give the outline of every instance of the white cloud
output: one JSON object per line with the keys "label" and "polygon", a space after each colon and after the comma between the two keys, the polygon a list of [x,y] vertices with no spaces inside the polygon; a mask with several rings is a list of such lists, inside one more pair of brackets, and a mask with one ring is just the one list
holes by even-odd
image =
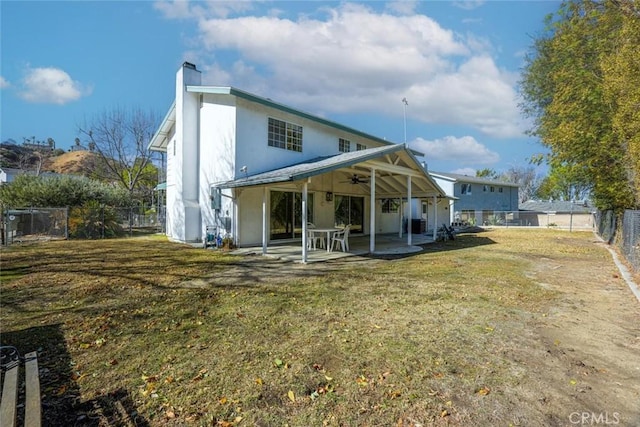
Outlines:
{"label": "white cloud", "polygon": [[51,67],[44,68],[28,68],[22,81],[22,89],[19,95],[27,101],[37,103],[65,104],[69,102],[77,100],[82,97],[91,93],[91,88],[85,87],[79,82],[72,80],[68,73],[60,69]]}
{"label": "white cloud", "polygon": [[470,168],[459,168],[461,169],[456,169],[449,172],[451,173],[468,176],[475,177],[476,175],[476,169]]}
{"label": "white cloud", "polygon": [[458,138],[453,136],[449,136],[431,141],[421,138],[417,138],[409,144],[411,148],[416,150],[425,154],[425,158],[428,162],[432,160],[443,161],[454,161],[458,164],[465,165],[491,165],[497,163],[500,159],[499,154],[490,150],[471,136],[466,136]]}
{"label": "white cloud", "polygon": [[461,9],[468,10],[472,10],[477,8],[483,5],[486,2],[483,0],[462,0],[460,1],[456,1],[452,2],[453,5]]}
{"label": "white cloud", "polygon": [[253,6],[251,0],[229,1],[211,0],[194,2],[185,0],[161,0],[154,3],[154,8],[162,12],[166,18],[175,19],[202,18],[208,16],[213,16],[221,18],[226,18],[233,14],[245,12],[252,10]]}
{"label": "white cloud", "polygon": [[402,15],[408,15],[413,14],[418,4],[417,0],[398,0],[392,1],[386,4],[385,8],[390,11]]}
{"label": "white cloud", "polygon": [[[347,3],[331,8],[322,7],[313,15],[301,15],[293,20],[282,15],[244,16],[220,18],[221,12],[212,9],[210,3],[176,3],[159,3],[165,8],[174,7],[173,16],[190,16],[197,22],[203,51],[197,56],[205,62],[198,64],[208,84],[232,85],[317,114],[360,112],[371,112],[392,116],[402,116],[401,99],[405,96],[411,104],[406,113],[408,118],[428,123],[471,126],[492,137],[507,137],[522,136],[524,127],[520,121],[516,90],[517,73],[499,69],[489,54],[493,49],[488,41],[472,34],[462,35],[443,27],[428,16],[416,14],[400,16],[376,12],[366,5]],[[408,12],[413,2],[388,3],[386,7],[404,7]],[[225,53],[232,53],[233,63],[223,61]],[[246,10],[251,6],[247,3],[240,3]]]}
{"label": "white cloud", "polygon": [[2,89],[6,88],[10,86],[10,84],[4,77],[0,76],[0,89]]}

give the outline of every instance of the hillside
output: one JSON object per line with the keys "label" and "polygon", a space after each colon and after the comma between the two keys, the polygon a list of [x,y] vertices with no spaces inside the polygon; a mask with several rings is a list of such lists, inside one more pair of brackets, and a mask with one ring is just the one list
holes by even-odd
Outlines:
{"label": "hillside", "polygon": [[[95,167],[95,162],[98,156],[94,153],[89,151],[74,151],[64,152],[60,149],[55,151],[42,153],[44,156],[42,168],[42,172],[53,172],[63,174],[72,174],[88,176]],[[25,168],[29,169],[36,169],[38,158],[33,149],[23,146],[4,143],[0,145],[0,166],[8,168],[21,169]],[[25,167],[25,163],[29,165]]]}
{"label": "hillside", "polygon": [[88,151],[71,151],[58,156],[49,158],[45,166],[43,170],[63,174],[89,175],[94,168],[97,157],[95,153]]}

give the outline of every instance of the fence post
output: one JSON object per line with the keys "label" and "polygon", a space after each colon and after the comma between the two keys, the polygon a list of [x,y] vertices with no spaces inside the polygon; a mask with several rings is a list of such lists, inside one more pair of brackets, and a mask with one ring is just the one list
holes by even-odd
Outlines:
{"label": "fence post", "polygon": [[69,206],[66,206],[65,211],[65,240],[68,240],[69,238],[69,214],[70,210]]}
{"label": "fence post", "polygon": [[2,222],[1,227],[2,225],[1,235],[0,237],[2,246],[5,246],[7,241],[7,229],[8,211],[3,208],[1,213],[2,215]]}

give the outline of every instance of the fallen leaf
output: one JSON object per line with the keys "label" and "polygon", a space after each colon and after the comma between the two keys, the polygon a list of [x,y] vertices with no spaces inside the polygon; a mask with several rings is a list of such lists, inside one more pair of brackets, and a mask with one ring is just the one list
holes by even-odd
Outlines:
{"label": "fallen leaf", "polygon": [[448,416],[449,414],[449,412],[445,409],[446,410],[442,410],[440,416],[443,417],[443,418]]}
{"label": "fallen leaf", "polygon": [[223,397],[219,399],[219,403],[224,405],[225,404],[227,403],[227,398],[225,397]]}
{"label": "fallen leaf", "polygon": [[293,402],[295,403],[296,400],[294,392],[291,390],[289,390],[287,394],[288,398]]}
{"label": "fallen leaf", "polygon": [[483,396],[485,396],[489,394],[490,393],[490,389],[488,387],[484,386],[477,390],[477,394]]}
{"label": "fallen leaf", "polygon": [[258,385],[263,385],[263,381],[262,379],[258,377],[258,378],[255,379],[255,383]]}

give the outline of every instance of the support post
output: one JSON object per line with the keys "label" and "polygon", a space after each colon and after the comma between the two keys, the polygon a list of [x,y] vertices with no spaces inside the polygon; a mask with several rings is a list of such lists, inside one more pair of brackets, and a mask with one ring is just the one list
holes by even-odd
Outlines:
{"label": "support post", "polygon": [[262,254],[265,255],[267,254],[267,243],[268,239],[267,232],[267,201],[268,191],[267,187],[263,187],[262,211]]}
{"label": "support post", "polygon": [[375,253],[375,242],[376,222],[375,207],[376,209],[375,193],[375,189],[376,173],[375,168],[371,168],[371,176],[370,205],[370,250],[369,248],[370,253]]}
{"label": "support post", "polygon": [[407,177],[407,208],[408,212],[407,217],[407,245],[410,246],[412,245],[412,206],[411,202],[412,188],[412,184],[411,177],[409,174]]}
{"label": "support post", "polygon": [[307,211],[308,189],[308,180],[306,180],[303,185],[302,198],[302,263],[307,263]]}
{"label": "support post", "polygon": [[434,196],[433,198],[434,210],[434,225],[433,236],[433,240],[436,241],[437,237],[438,222],[437,213],[437,196]]}

